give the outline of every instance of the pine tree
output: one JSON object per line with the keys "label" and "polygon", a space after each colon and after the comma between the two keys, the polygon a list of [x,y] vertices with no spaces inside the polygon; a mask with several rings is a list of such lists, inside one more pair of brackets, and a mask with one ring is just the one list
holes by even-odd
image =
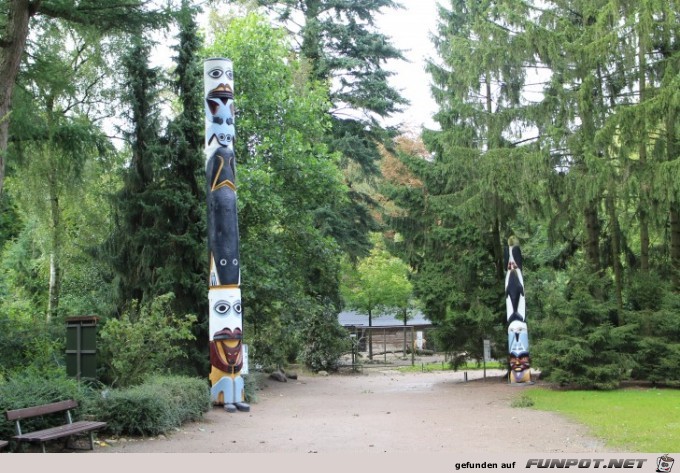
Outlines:
{"label": "pine tree", "polygon": [[401,52],[392,46],[386,36],[375,29],[374,18],[384,9],[400,8],[393,0],[374,0],[355,2],[340,0],[259,0],[258,4],[265,6],[277,14],[279,21],[288,25],[302,17],[303,21],[297,34],[301,56],[309,63],[311,78],[330,85],[332,129],[327,138],[329,149],[342,155],[341,167],[345,170],[346,180],[350,188],[350,200],[326,208],[317,215],[318,224],[337,241],[353,261],[368,254],[370,247],[368,233],[379,229],[372,211],[378,204],[362,188],[361,183],[370,181],[378,176],[379,144],[388,143],[395,130],[385,128],[380,122],[409,101],[387,83],[392,73],[382,68],[386,60],[403,58]]}
{"label": "pine tree", "polygon": [[122,306],[134,300],[143,301],[152,296],[154,284],[157,278],[156,269],[161,265],[159,243],[164,236],[158,236],[155,226],[161,214],[159,204],[154,198],[154,178],[159,166],[159,157],[163,155],[160,140],[159,94],[161,74],[159,69],[148,67],[150,44],[142,37],[134,37],[130,48],[122,59],[122,63],[126,79],[125,86],[125,99],[131,111],[127,116],[131,129],[125,133],[131,154],[129,166],[124,171],[123,188],[114,198],[115,213],[114,220],[116,227],[107,245],[107,251],[117,279],[117,301]]}

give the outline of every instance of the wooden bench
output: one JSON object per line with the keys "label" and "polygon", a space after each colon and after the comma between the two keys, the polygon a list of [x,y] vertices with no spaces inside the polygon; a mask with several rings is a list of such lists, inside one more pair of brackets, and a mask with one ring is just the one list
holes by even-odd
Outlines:
{"label": "wooden bench", "polygon": [[[15,422],[15,430],[17,435],[13,436],[12,440],[16,442],[16,448],[21,447],[24,442],[29,443],[40,444],[43,452],[46,452],[45,445],[48,441],[64,438],[65,440],[64,448],[68,448],[68,443],[70,439],[78,435],[89,434],[90,450],[94,449],[94,445],[93,432],[106,426],[106,422],[90,421],[81,421],[73,422],[71,413],[71,409],[77,408],[78,404],[76,400],[67,400],[38,406],[6,411],[5,416],[7,420]],[[21,428],[20,420],[57,413],[59,412],[65,412],[65,418],[66,422],[62,425],[33,432],[24,433]]]}

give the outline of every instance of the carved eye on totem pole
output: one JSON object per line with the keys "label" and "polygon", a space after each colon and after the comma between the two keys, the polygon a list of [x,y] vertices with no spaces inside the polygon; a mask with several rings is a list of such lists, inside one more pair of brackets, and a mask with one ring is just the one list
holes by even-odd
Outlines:
{"label": "carved eye on totem pole", "polygon": [[241,302],[240,300],[229,301],[225,300],[218,300],[213,307],[215,313],[221,316],[227,316],[233,313],[233,315],[240,315],[242,311]]}
{"label": "carved eye on totem pole", "polygon": [[224,69],[220,67],[216,67],[209,70],[207,74],[213,79],[220,79],[224,75],[228,80],[233,80],[233,70],[228,68]]}

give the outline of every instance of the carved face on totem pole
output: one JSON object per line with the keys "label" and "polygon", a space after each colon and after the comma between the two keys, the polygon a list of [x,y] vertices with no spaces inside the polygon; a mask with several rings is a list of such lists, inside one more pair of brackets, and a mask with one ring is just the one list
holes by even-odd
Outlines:
{"label": "carved face on totem pole", "polygon": [[209,324],[210,328],[210,355],[211,365],[223,372],[230,374],[238,373],[241,369],[243,364],[242,351],[242,313],[240,289],[236,288],[227,288],[225,289],[214,289],[209,292],[210,316]]}

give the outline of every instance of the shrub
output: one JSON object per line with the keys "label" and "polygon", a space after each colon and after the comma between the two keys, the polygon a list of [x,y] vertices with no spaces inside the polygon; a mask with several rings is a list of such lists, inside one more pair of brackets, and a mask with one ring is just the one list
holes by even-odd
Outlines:
{"label": "shrub", "polygon": [[516,408],[525,408],[534,406],[534,402],[532,398],[525,393],[514,399],[511,402],[511,407]]}
{"label": "shrub", "polygon": [[97,403],[97,418],[108,423],[107,431],[117,435],[156,435],[168,432],[172,428],[179,427],[182,423],[199,419],[210,409],[210,395],[207,380],[180,376],[154,376],[144,384],[128,388],[114,389],[104,394]]}
{"label": "shrub", "polygon": [[620,381],[626,378],[634,364],[632,352],[635,346],[635,325],[618,325],[618,313],[615,308],[615,303],[604,296],[610,292],[604,280],[588,272],[586,268],[578,267],[569,270],[569,281],[561,288],[548,293],[541,304],[545,313],[543,318],[534,318],[531,326],[535,342],[531,349],[534,366],[541,368],[541,378],[561,385],[587,389],[615,389]]}
{"label": "shrub", "polygon": [[[70,399],[74,399],[80,403],[80,407],[72,412],[76,418],[85,413],[91,413],[96,395],[95,391],[71,378],[67,378],[63,372],[53,372],[48,374],[33,370],[15,373],[0,385],[0,412],[28,407]],[[42,418],[28,419],[22,422],[22,427],[27,431],[51,427],[63,423],[63,416],[57,415]],[[15,434],[14,424],[5,420],[3,416],[0,420],[0,438],[7,439]]]}
{"label": "shrub", "polygon": [[261,390],[266,376],[263,372],[258,372],[250,371],[249,374],[243,375],[244,383],[245,396],[246,402],[251,403],[256,403],[258,399],[257,395],[257,391]]}
{"label": "shrub", "polygon": [[0,367],[0,374],[9,377],[14,373],[28,369],[44,371],[51,371],[59,367],[59,362],[63,357],[63,338],[59,332],[62,327],[51,326],[43,321],[36,321],[26,317],[10,317],[0,312],[0,359],[2,363]]}
{"label": "shrub", "polygon": [[173,294],[169,293],[158,297],[147,304],[140,305],[136,303],[118,319],[109,320],[100,332],[101,344],[100,360],[107,366],[111,384],[123,387],[141,383],[150,374],[167,368],[174,359],[187,356],[178,342],[195,338],[190,329],[196,321],[195,315],[178,316],[174,314],[172,308]]}
{"label": "shrub", "polygon": [[347,330],[339,324],[336,313],[331,304],[326,304],[306,317],[305,324],[302,330],[304,345],[301,355],[302,361],[311,369],[316,371],[320,370],[333,371],[337,370],[341,355],[350,350],[350,342]]}

